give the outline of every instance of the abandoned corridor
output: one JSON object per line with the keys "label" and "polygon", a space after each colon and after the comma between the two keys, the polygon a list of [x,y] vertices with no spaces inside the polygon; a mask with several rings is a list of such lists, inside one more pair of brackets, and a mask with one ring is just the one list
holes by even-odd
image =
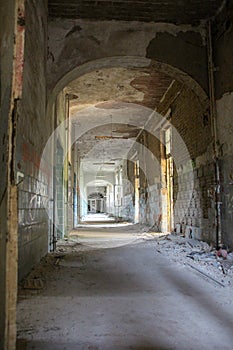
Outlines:
{"label": "abandoned corridor", "polygon": [[[146,242],[131,230],[144,227],[148,231],[198,241],[208,245],[211,260],[216,249],[225,253],[224,263],[229,265],[233,244],[233,131],[232,123],[233,107],[233,0],[102,1],[44,0],[0,0],[0,122],[0,298],[0,350],[15,350],[17,327],[16,323],[18,287],[28,278],[40,261],[47,261],[45,286],[38,295],[29,295],[19,303],[18,329],[22,347],[23,337],[28,343],[24,346],[48,347],[115,348],[126,347],[133,349],[149,347],[186,349],[198,346],[206,349],[219,347],[228,349],[232,341],[229,330],[232,325],[231,297],[227,300],[228,288],[210,285],[196,276],[190,268],[170,263],[153,248],[153,242]],[[60,265],[54,267],[51,259],[66,239],[66,249],[82,228],[82,236],[77,248],[90,247],[60,256]],[[99,231],[101,216],[106,218],[108,227]],[[96,220],[89,229],[90,219],[94,214]]]}
{"label": "abandoned corridor", "polygon": [[201,349],[212,350],[221,348],[227,350],[232,349],[233,333],[232,335],[233,319],[232,288],[224,288],[204,278],[189,267],[170,260],[166,254],[161,255],[155,248],[154,240],[146,239],[137,225],[123,225],[112,227],[93,227],[89,226],[72,231],[71,239],[60,243],[56,254],[43,263],[32,273],[31,277],[43,277],[45,284],[44,289],[34,290],[21,289],[18,308],[18,349],[59,350],[113,349],[146,350],[164,349],[194,350]]}

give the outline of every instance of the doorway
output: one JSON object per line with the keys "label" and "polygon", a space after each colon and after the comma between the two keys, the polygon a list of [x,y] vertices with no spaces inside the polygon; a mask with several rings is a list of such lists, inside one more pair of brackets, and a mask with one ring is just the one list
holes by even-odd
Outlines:
{"label": "doorway", "polygon": [[88,213],[104,213],[105,211],[105,203],[103,195],[100,193],[93,193],[88,196]]}

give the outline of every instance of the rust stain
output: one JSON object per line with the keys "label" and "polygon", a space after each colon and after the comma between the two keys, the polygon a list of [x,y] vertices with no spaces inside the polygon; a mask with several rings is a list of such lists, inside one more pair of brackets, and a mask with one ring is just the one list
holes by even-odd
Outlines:
{"label": "rust stain", "polygon": [[144,98],[143,101],[138,101],[137,103],[153,109],[156,108],[172,81],[171,77],[163,73],[156,70],[152,62],[149,68],[143,70],[144,73],[147,72],[147,75],[143,75],[132,80],[130,84],[131,86],[144,94]]}
{"label": "rust stain", "polygon": [[50,181],[51,173],[53,173],[49,170],[49,166],[46,167],[46,166],[41,163],[41,159],[39,154],[33,150],[30,149],[28,144],[27,143],[23,143],[22,146],[22,159],[24,162],[28,162],[31,163],[45,176],[49,185]]}
{"label": "rust stain", "polygon": [[25,30],[25,4],[24,0],[19,0],[18,5],[18,9],[17,20],[15,38],[16,36],[15,47],[15,69],[14,86],[13,84],[14,90],[14,99],[21,98],[22,94],[23,78],[24,56],[24,52]]}

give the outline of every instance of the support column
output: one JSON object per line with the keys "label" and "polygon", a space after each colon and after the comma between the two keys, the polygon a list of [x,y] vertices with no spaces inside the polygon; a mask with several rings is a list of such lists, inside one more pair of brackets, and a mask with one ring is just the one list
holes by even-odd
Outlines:
{"label": "support column", "polygon": [[0,64],[1,70],[1,93],[0,114],[1,124],[0,137],[1,141],[0,156],[2,163],[0,174],[1,179],[0,202],[0,282],[0,293],[1,297],[0,316],[0,350],[14,350],[16,341],[16,312],[17,290],[18,258],[18,244],[17,189],[15,175],[14,171],[15,167],[15,153],[16,133],[18,110],[18,106],[22,93],[22,82],[24,55],[24,42],[25,30],[24,7],[24,0],[12,0],[6,1],[0,0],[1,43],[1,52],[2,52]]}

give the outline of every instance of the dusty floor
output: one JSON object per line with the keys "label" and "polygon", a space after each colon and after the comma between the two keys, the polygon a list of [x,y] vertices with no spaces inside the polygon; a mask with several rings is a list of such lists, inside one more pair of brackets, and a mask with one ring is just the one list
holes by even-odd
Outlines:
{"label": "dusty floor", "polygon": [[174,249],[168,248],[168,242],[171,248],[171,241],[149,239],[153,235],[141,234],[138,226],[122,225],[115,227],[86,227],[73,231],[70,239],[59,244],[57,252],[45,258],[29,277],[28,289],[20,288],[18,308],[18,349],[58,350],[63,349],[76,350],[93,350],[118,349],[141,350],[158,349],[162,350],[233,349],[233,288],[229,281],[225,284],[219,269],[219,276],[213,275],[226,286],[225,287],[204,276],[184,262],[184,257],[179,262],[177,257],[179,252],[174,255]]}

